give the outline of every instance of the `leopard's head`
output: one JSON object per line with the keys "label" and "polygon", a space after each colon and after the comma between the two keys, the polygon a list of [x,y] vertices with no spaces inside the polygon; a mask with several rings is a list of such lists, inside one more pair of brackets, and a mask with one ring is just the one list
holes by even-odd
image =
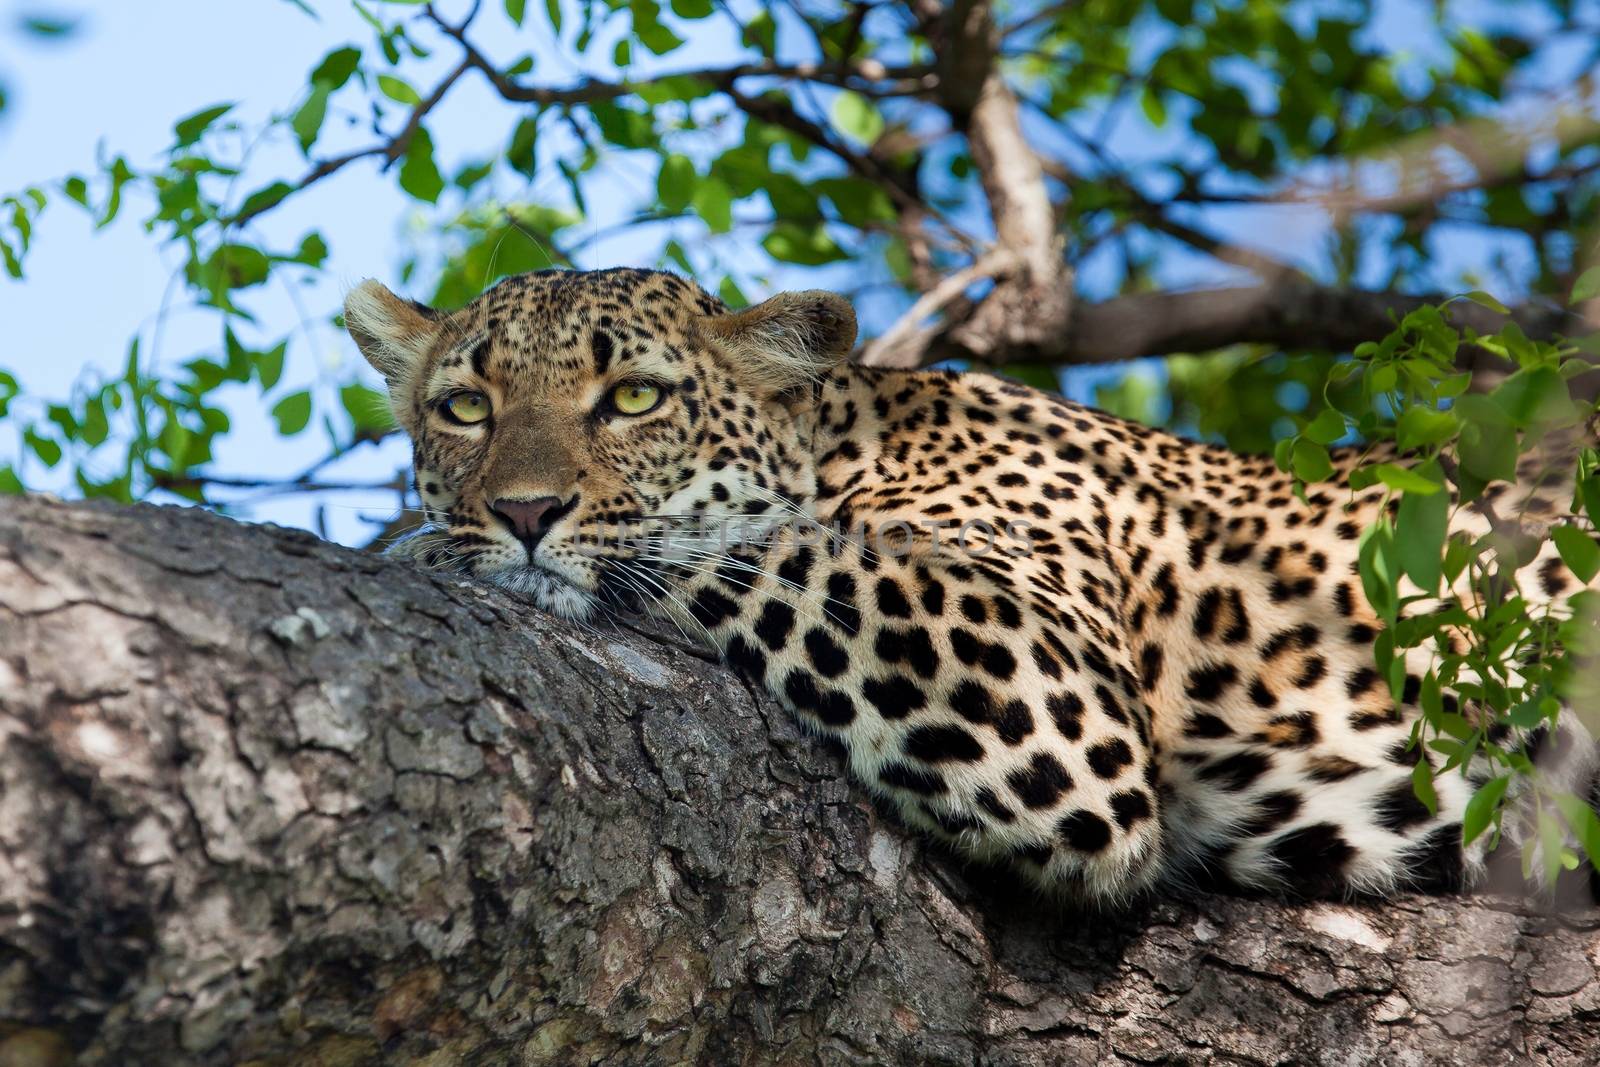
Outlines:
{"label": "leopard's head", "polygon": [[375,281],[363,282],[346,298],[345,322],[365,357],[385,379],[395,419],[413,442],[416,487],[430,524],[404,548],[404,554],[527,591],[547,610],[582,619],[624,593],[654,595],[650,545],[630,535],[660,527],[654,516],[760,514],[811,492],[813,473],[795,415],[810,402],[812,382],[846,357],[855,339],[855,316],[845,299],[822,291],[787,293],[737,313],[692,283],[662,271],[607,270],[591,272],[546,271],[507,279],[459,311],[447,314],[399,297]]}

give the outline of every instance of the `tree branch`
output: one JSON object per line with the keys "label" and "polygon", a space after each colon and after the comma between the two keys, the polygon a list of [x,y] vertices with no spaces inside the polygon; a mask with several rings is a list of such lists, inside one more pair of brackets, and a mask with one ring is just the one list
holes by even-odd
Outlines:
{"label": "tree branch", "polygon": [[638,89],[670,79],[693,79],[705,82],[727,93],[738,80],[753,77],[811,81],[868,91],[877,96],[923,96],[932,90],[933,69],[920,65],[889,66],[874,60],[816,63],[782,63],[772,60],[726,66],[689,69],[658,75],[646,79],[611,81],[589,77],[576,85],[560,88],[529,85],[505,75],[467,38],[466,25],[451,25],[429,6],[425,14],[440,30],[458,43],[471,67],[480,71],[502,98],[514,102],[542,105],[571,105],[613,100],[636,93]]}
{"label": "tree branch", "polygon": [[467,38],[466,25],[450,25],[429,6],[425,13],[440,30],[459,44],[469,65],[481,72],[501,97],[512,102],[565,106],[614,100],[634,93],[641,87],[669,78],[689,78],[703,81],[724,93],[747,116],[786,130],[839,158],[853,173],[883,188],[901,214],[899,229],[923,275],[930,275],[924,231],[925,220],[935,219],[963,246],[976,253],[976,246],[959,229],[949,224],[921,195],[916,182],[916,165],[903,166],[873,145],[860,152],[831,135],[827,129],[800,113],[790,102],[767,93],[746,93],[737,86],[741,80],[756,77],[818,82],[852,89],[876,97],[930,95],[939,84],[934,68],[921,65],[889,66],[873,59],[819,63],[782,63],[772,60],[730,66],[689,70],[638,81],[586,80],[576,86],[556,88],[527,85],[505,75]]}
{"label": "tree branch", "polygon": [[[1375,341],[1390,333],[1400,317],[1422,305],[1446,299],[1440,294],[1411,295],[1316,286],[1292,276],[1262,285],[1236,288],[1136,294],[1074,307],[1066,330],[1022,344],[968,346],[963,331],[949,326],[923,334],[918,345],[901,345],[895,365],[924,365],[949,360],[972,360],[994,365],[1023,362],[1058,364],[1106,363],[1181,352],[1204,352],[1236,344],[1267,344],[1289,349],[1344,352],[1365,341]],[[1514,310],[1513,317],[1529,336],[1541,338],[1576,334],[1589,328],[1581,317],[1557,308],[1531,304]],[[1497,331],[1505,318],[1479,305],[1459,301],[1448,306],[1447,317],[1456,325],[1487,333]]]}
{"label": "tree branch", "polygon": [[903,365],[899,352],[902,346],[917,348],[921,322],[942,311],[962,296],[965,290],[977,282],[991,277],[1012,267],[1009,254],[1001,249],[994,249],[984,255],[966,268],[946,277],[923,293],[903,315],[886,331],[864,346],[860,359],[863,364],[879,366]]}
{"label": "tree branch", "polygon": [[237,524],[197,510],[6,500],[0,508],[0,1061],[11,1063],[357,1064],[376,1063],[839,1064],[1209,1062],[1428,1062],[1582,1064],[1600,1044],[1600,911],[1547,915],[1508,898],[1407,898],[1379,907],[1206,897],[1085,918],[944,858],[881,819],[816,743],[727,672],[627,630],[597,633],[556,622],[504,593],[328,545],[298,531]]}
{"label": "tree branch", "polygon": [[[994,227],[996,245],[1009,269],[996,273],[994,287],[964,315],[951,321],[950,342],[975,353],[1039,346],[1066,327],[1072,308],[1072,272],[1066,264],[1056,222],[1057,208],[1050,199],[1040,159],[1022,132],[1018,101],[1005,82],[997,60],[999,36],[985,0],[959,0],[940,16],[932,5],[921,11],[940,57],[940,99],[958,129],[965,134]],[[892,355],[896,361],[914,354],[914,346],[898,345]],[[886,347],[875,354],[883,360],[892,357]]]}
{"label": "tree branch", "polygon": [[[389,165],[404,156],[424,120],[443,100],[449,92],[472,66],[464,60],[443,79],[429,95],[412,108],[403,127],[392,137],[382,143],[317,162],[293,187],[291,192],[299,192],[335,174],[350,164],[366,158],[382,157]],[[271,210],[285,198],[272,202],[224,221],[224,228],[241,226]]]}

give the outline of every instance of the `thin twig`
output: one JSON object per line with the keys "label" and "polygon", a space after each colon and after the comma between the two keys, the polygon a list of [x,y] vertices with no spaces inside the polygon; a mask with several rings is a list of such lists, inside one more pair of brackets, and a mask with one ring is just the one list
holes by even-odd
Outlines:
{"label": "thin twig", "polygon": [[990,250],[964,269],[949,276],[920,296],[904,314],[881,335],[864,347],[860,362],[872,366],[898,366],[895,357],[898,349],[918,333],[922,322],[945,308],[975,282],[1003,273],[1016,263],[1010,251],[998,247]]}

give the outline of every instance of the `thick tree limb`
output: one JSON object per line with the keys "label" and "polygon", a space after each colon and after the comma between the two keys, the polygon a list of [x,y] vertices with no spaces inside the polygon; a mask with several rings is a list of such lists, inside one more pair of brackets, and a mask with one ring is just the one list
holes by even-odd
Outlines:
{"label": "thick tree limb", "polygon": [[[992,362],[994,354],[1035,347],[1066,330],[1073,306],[1073,272],[1066,263],[1056,221],[1057,205],[1051,201],[1040,158],[1023,134],[1017,98],[1006,83],[998,61],[999,36],[987,0],[960,0],[950,7],[938,29],[941,61],[940,97],[955,126],[965,134],[995,231],[995,251],[1001,254],[1009,268],[995,274],[993,288],[962,315],[952,316],[943,332],[954,343]],[[891,365],[915,365],[902,362],[917,347],[911,343],[880,354]]]}
{"label": "thick tree limb", "polygon": [[[1065,331],[1024,344],[970,345],[962,331],[949,327],[930,331],[898,347],[894,366],[916,366],[954,359],[972,360],[994,365],[1022,362],[1061,364],[1105,363],[1180,352],[1203,352],[1235,344],[1256,343],[1300,350],[1341,352],[1388,334],[1399,317],[1424,304],[1441,302],[1443,295],[1412,295],[1317,286],[1287,276],[1270,283],[1238,288],[1149,293],[1125,296],[1098,303],[1076,303]],[[1513,316],[1528,335],[1547,339],[1559,334],[1576,335],[1594,329],[1579,316],[1559,308],[1529,305],[1512,310]],[[1504,316],[1470,302],[1456,302],[1447,313],[1454,324],[1487,333],[1500,329]]]}
{"label": "thick tree limb", "polygon": [[0,505],[0,1063],[117,1064],[591,1063],[1587,1063],[1600,1042],[1600,912],[1544,917],[1504,899],[1405,899],[1382,908],[1207,898],[1087,919],[973,880],[878,818],[816,745],[724,671],[635,634],[588,632],[557,623],[503,594],[328,545],[299,532],[244,526],[194,510],[107,507],[12,499]]}

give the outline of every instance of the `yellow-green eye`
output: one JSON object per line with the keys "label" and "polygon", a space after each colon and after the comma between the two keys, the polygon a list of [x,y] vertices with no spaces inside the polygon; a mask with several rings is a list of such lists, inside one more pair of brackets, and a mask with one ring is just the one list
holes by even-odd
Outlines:
{"label": "yellow-green eye", "polygon": [[446,400],[444,406],[447,413],[458,422],[469,424],[479,423],[488,418],[491,412],[490,401],[484,394],[477,392],[462,392],[453,395]]}
{"label": "yellow-green eye", "polygon": [[635,416],[644,414],[655,408],[661,401],[663,394],[661,388],[650,384],[634,382],[621,385],[614,389],[611,395],[611,403],[617,411],[625,415]]}

